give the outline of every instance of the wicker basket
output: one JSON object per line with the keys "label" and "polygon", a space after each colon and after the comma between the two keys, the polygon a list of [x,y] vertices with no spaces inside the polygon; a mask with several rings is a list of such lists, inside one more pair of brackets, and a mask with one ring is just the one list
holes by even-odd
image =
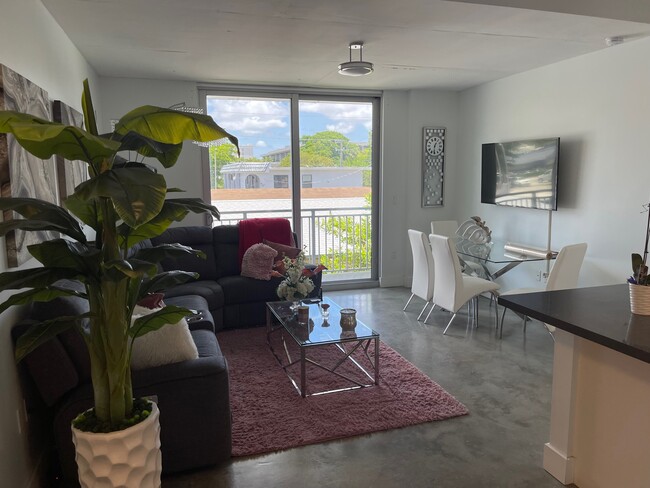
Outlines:
{"label": "wicker basket", "polygon": [[639,315],[650,315],[650,286],[645,286],[629,283],[630,301],[631,313]]}

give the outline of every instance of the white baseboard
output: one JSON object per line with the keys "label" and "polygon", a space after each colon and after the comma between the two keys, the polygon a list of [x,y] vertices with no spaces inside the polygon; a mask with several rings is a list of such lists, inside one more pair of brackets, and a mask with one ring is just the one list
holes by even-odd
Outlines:
{"label": "white baseboard", "polygon": [[574,457],[567,457],[555,449],[550,443],[546,443],[544,447],[543,462],[544,469],[561,482],[566,485],[573,483],[574,479]]}

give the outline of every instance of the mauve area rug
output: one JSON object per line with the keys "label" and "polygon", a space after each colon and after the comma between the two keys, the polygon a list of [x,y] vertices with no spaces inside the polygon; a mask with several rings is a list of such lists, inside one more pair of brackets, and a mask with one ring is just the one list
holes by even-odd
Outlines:
{"label": "mauve area rug", "polygon": [[[380,344],[380,381],[378,386],[302,398],[294,387],[268,347],[265,327],[223,332],[218,334],[219,344],[228,362],[230,377],[230,394],[232,414],[232,456],[245,456],[270,452],[347,437],[465,415],[469,410],[386,344]],[[308,392],[351,386],[332,374],[310,365],[307,369]],[[308,355],[324,363],[334,361],[339,355],[326,347],[311,350]],[[345,374],[355,374],[356,368],[346,368]],[[361,363],[366,359],[359,354],[354,355]],[[275,351],[279,350],[280,344],[275,342]]]}

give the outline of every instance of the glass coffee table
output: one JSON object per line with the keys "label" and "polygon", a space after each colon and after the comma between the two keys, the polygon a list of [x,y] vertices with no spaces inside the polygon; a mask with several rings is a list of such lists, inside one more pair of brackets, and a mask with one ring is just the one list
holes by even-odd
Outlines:
{"label": "glass coffee table", "polygon": [[[302,397],[325,394],[377,385],[379,381],[379,351],[380,335],[357,319],[355,327],[341,325],[341,308],[328,298],[319,301],[315,300],[311,304],[309,299],[302,302],[309,308],[309,320],[305,323],[299,323],[297,314],[292,309],[292,303],[287,301],[267,302],[267,341],[272,352],[291,381]],[[308,382],[307,373],[308,364],[344,379],[349,386],[328,390],[307,393]],[[311,353],[317,348],[324,350],[324,346],[328,346],[327,359],[332,360],[332,364],[326,364],[321,360],[315,359]],[[354,378],[344,371],[344,363],[347,368],[351,365],[362,373],[359,378]],[[327,321],[323,317],[323,304],[329,305]],[[274,340],[280,344],[274,348]],[[299,374],[294,373],[294,369],[299,369]]]}

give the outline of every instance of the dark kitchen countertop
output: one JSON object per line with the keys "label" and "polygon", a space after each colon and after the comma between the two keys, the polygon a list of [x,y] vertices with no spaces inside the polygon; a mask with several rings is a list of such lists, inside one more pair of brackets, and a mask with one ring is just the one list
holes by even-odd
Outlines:
{"label": "dark kitchen countertop", "polygon": [[564,290],[539,292],[499,297],[498,303],[506,306],[510,309],[524,314],[548,324],[650,364],[650,316],[635,315],[630,312],[629,290],[627,284],[622,284]]}

